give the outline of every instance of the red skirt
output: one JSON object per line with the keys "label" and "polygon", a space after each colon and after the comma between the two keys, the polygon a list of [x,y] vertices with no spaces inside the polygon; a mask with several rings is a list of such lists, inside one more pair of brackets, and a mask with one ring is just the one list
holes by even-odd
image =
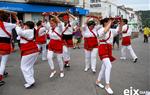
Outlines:
{"label": "red skirt", "polygon": [[4,55],[9,54],[11,53],[12,45],[11,43],[0,43],[0,55]]}
{"label": "red skirt", "polygon": [[110,44],[102,44],[98,46],[98,51],[100,59],[103,60],[105,58],[109,58],[111,62],[115,60],[115,59],[112,55],[112,45]]}
{"label": "red skirt", "polygon": [[129,36],[125,36],[127,37],[122,37],[122,45],[126,46],[131,45],[131,37]]}
{"label": "red skirt", "polygon": [[96,37],[91,37],[87,38],[84,38],[84,49],[89,50],[91,51],[93,48],[97,48],[98,44],[98,41]]}
{"label": "red skirt", "polygon": [[63,51],[63,41],[61,40],[57,40],[51,39],[48,45],[48,48],[49,50],[54,52],[55,53],[62,53]]}
{"label": "red skirt", "polygon": [[29,55],[30,54],[34,53],[39,52],[38,48],[35,42],[29,42],[25,44],[20,44],[21,56]]}
{"label": "red skirt", "polygon": [[71,47],[72,49],[73,45],[73,40],[71,39],[67,39],[69,40],[64,40],[64,45],[68,46],[66,47]]}
{"label": "red skirt", "polygon": [[36,43],[39,44],[45,44],[46,42],[46,36],[44,35],[36,38]]}

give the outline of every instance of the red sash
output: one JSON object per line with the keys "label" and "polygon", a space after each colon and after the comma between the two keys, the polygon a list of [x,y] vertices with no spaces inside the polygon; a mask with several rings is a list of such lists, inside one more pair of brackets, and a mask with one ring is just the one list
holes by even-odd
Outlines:
{"label": "red sash", "polygon": [[23,37],[20,37],[23,39],[27,41],[28,41],[28,42],[24,44],[20,44],[21,56],[29,55],[30,54],[35,53],[39,51],[37,46],[35,42],[33,40],[29,40]]}
{"label": "red sash", "polygon": [[102,44],[98,46],[98,51],[100,59],[103,60],[105,58],[109,58],[111,62],[115,60],[115,59],[112,55],[112,45],[110,44]]}
{"label": "red sash", "polygon": [[41,27],[39,27],[36,31],[36,39],[35,40],[37,44],[45,44],[46,42],[46,35],[40,36],[39,35],[39,31]]}
{"label": "red sash", "polygon": [[122,37],[122,45],[126,46],[131,45],[131,37],[129,36],[125,36],[127,37]]}
{"label": "red sash", "polygon": [[105,58],[109,58],[111,62],[115,60],[115,59],[112,55],[112,45],[107,43],[107,40],[109,40],[111,36],[111,30],[109,33],[109,37],[107,39],[103,39],[99,41],[102,42],[106,43],[104,44],[100,44],[98,47],[98,51],[100,59],[103,60]]}
{"label": "red sash", "polygon": [[55,53],[62,53],[63,51],[63,44],[62,40],[57,40],[51,39],[48,45],[48,48],[49,50],[54,52]]}
{"label": "red sash", "polygon": [[94,36],[95,37],[84,38],[84,48],[90,51],[94,48],[97,48],[98,44],[98,42],[97,37],[93,31],[89,29],[90,31]]}
{"label": "red sash", "polygon": [[65,33],[67,29],[72,25],[68,24],[67,28],[66,26],[63,32],[61,33],[64,34]]}
{"label": "red sash", "polygon": [[123,31],[123,33],[127,33],[129,28],[129,27],[128,25],[126,31]]}
{"label": "red sash", "polygon": [[[72,39],[68,39],[68,40],[63,39],[64,41],[64,45],[66,45],[68,47],[73,47],[73,40]],[[63,32],[62,33],[63,35],[70,26],[71,28],[71,25],[69,23],[67,27],[66,26]]]}
{"label": "red sash", "polygon": [[11,34],[5,29],[4,24],[1,20],[0,23],[0,27],[11,39]]}
{"label": "red sash", "polygon": [[56,33],[61,39],[62,40],[57,40],[51,39],[48,45],[48,48],[49,50],[54,52],[55,53],[62,53],[63,51],[63,45],[62,36],[58,33],[54,30],[56,29],[52,29],[52,32]]}
{"label": "red sash", "polygon": [[[10,54],[11,53],[12,45],[11,43],[0,43],[0,55]],[[0,23],[0,27],[11,39],[11,34],[5,29],[4,24],[1,20]]]}
{"label": "red sash", "polygon": [[64,45],[66,45],[66,46],[71,48],[72,46],[73,48],[73,40],[71,39],[67,39],[69,40],[64,40]]}
{"label": "red sash", "polygon": [[111,36],[111,32],[110,30],[109,35],[107,39],[103,39],[99,41],[101,42],[105,42],[106,44],[108,39],[109,40]]}
{"label": "red sash", "polygon": [[[129,36],[125,36],[127,37],[122,37],[122,45],[126,46],[131,45],[131,37]],[[129,26],[127,26],[127,30],[123,32],[123,34],[127,33],[129,28]]]}
{"label": "red sash", "polygon": [[92,37],[88,38],[84,38],[84,49],[91,51],[93,48],[97,48],[98,44],[97,39],[98,38]]}

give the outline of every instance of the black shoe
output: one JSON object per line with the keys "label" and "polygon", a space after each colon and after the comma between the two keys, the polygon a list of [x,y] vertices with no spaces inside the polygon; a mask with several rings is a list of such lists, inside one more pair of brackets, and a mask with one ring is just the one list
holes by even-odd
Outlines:
{"label": "black shoe", "polygon": [[71,66],[69,64],[65,64],[64,67],[66,68]]}
{"label": "black shoe", "polygon": [[8,76],[8,72],[5,71],[3,76],[6,77]]}
{"label": "black shoe", "polygon": [[6,83],[4,81],[0,81],[0,86],[4,85]]}
{"label": "black shoe", "polygon": [[134,58],[134,63],[136,63],[138,59],[137,57],[135,60]]}

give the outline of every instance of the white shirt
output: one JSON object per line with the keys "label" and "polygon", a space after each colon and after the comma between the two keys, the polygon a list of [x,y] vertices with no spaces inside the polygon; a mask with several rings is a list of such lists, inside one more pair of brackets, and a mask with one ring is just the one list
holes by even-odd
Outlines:
{"label": "white shirt", "polygon": [[38,36],[42,36],[46,34],[46,28],[44,27],[42,27],[39,29]]}
{"label": "white shirt", "polygon": [[[98,36],[99,36],[99,38],[101,41],[103,39],[105,40],[108,39],[106,42],[106,43],[112,44],[113,43],[113,37],[116,36],[118,34],[118,30],[119,28],[116,28],[116,29],[110,29],[108,32],[104,32],[104,28],[102,28],[98,30]],[[110,35],[110,38],[109,38]],[[108,38],[109,38],[109,39]]]}
{"label": "white shirt", "polygon": [[91,31],[90,33],[90,31],[87,25],[84,25],[83,28],[83,32],[82,33],[83,37],[87,38],[91,37],[95,37],[94,36],[93,34],[94,33],[97,37],[98,33],[96,32],[98,31],[98,27],[96,26],[94,27],[92,31],[93,31],[93,33]]}
{"label": "white shirt", "polygon": [[[3,22],[4,24],[4,26],[8,33],[9,32],[11,34],[12,34],[12,30],[16,27],[16,24],[9,23],[7,22]],[[3,31],[0,27],[0,37],[6,37],[11,38]]]}
{"label": "white shirt", "polygon": [[[127,25],[123,25],[122,30],[122,31],[126,31],[128,32],[126,33],[122,33],[122,37],[131,36],[131,31],[130,27],[126,24]],[[129,27],[128,31],[127,31],[127,27]]]}
{"label": "white shirt", "polygon": [[[29,40],[32,40],[34,37],[34,29],[28,29],[24,30],[20,27],[17,26],[16,29],[16,31],[18,35],[19,36],[23,37]],[[24,39],[20,38],[20,43],[23,43],[24,44],[28,42],[29,41],[27,41]]]}
{"label": "white shirt", "polygon": [[[58,40],[62,40],[61,39],[54,31],[53,33],[51,26],[48,33],[50,38],[51,39]],[[55,30],[58,34],[62,35],[62,24],[60,23],[58,23],[57,28],[56,26]]]}
{"label": "white shirt", "polygon": [[[73,28],[74,28],[76,24],[76,20],[72,21],[70,21],[70,25],[72,26],[67,28],[67,30],[62,34],[64,34],[68,35],[73,34]],[[66,27],[65,28],[64,23],[62,23],[63,27],[63,32],[65,30],[68,25],[68,23]]]}

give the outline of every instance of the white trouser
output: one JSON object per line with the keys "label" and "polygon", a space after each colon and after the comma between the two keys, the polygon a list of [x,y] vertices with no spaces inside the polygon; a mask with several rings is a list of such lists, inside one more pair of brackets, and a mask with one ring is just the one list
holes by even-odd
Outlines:
{"label": "white trouser", "polygon": [[103,63],[101,67],[101,69],[99,73],[98,79],[96,80],[101,81],[103,77],[104,79],[105,77],[106,84],[109,84],[110,82],[110,76],[112,65],[109,58],[104,58],[102,61]]}
{"label": "white trouser", "polygon": [[38,55],[38,53],[33,53],[33,54],[22,56],[21,61],[21,69],[26,82],[29,84],[33,84],[35,82],[34,75],[34,68],[33,67],[35,62],[36,62]]}
{"label": "white trouser", "polygon": [[47,54],[46,49],[46,44],[38,44],[38,49],[40,50],[42,47],[42,60],[46,60],[47,59],[46,54],[47,56],[46,52]]}
{"label": "white trouser", "polygon": [[70,48],[66,47],[68,46],[63,46],[63,57],[64,61],[69,61],[70,59]]}
{"label": "white trouser", "polygon": [[[54,52],[53,51],[49,51],[48,49],[48,53],[47,56],[48,62],[52,71],[53,70],[55,69],[53,60]],[[60,69],[60,71],[63,71],[64,66],[62,58],[63,58],[62,54],[56,54],[59,65]]]}
{"label": "white trouser", "polygon": [[121,52],[121,56],[125,58],[126,58],[126,51],[124,50],[128,49],[133,59],[136,59],[137,57],[134,51],[135,50],[133,50],[131,45],[127,46],[122,46]]}
{"label": "white trouser", "polygon": [[3,74],[5,70],[6,65],[8,58],[9,55],[1,55],[1,59],[0,68],[0,75],[4,75]]}
{"label": "white trouser", "polygon": [[85,49],[85,68],[89,68],[90,66],[91,63],[91,69],[94,70],[96,69],[96,62],[98,50],[98,48],[95,48],[91,51],[89,51]]}

